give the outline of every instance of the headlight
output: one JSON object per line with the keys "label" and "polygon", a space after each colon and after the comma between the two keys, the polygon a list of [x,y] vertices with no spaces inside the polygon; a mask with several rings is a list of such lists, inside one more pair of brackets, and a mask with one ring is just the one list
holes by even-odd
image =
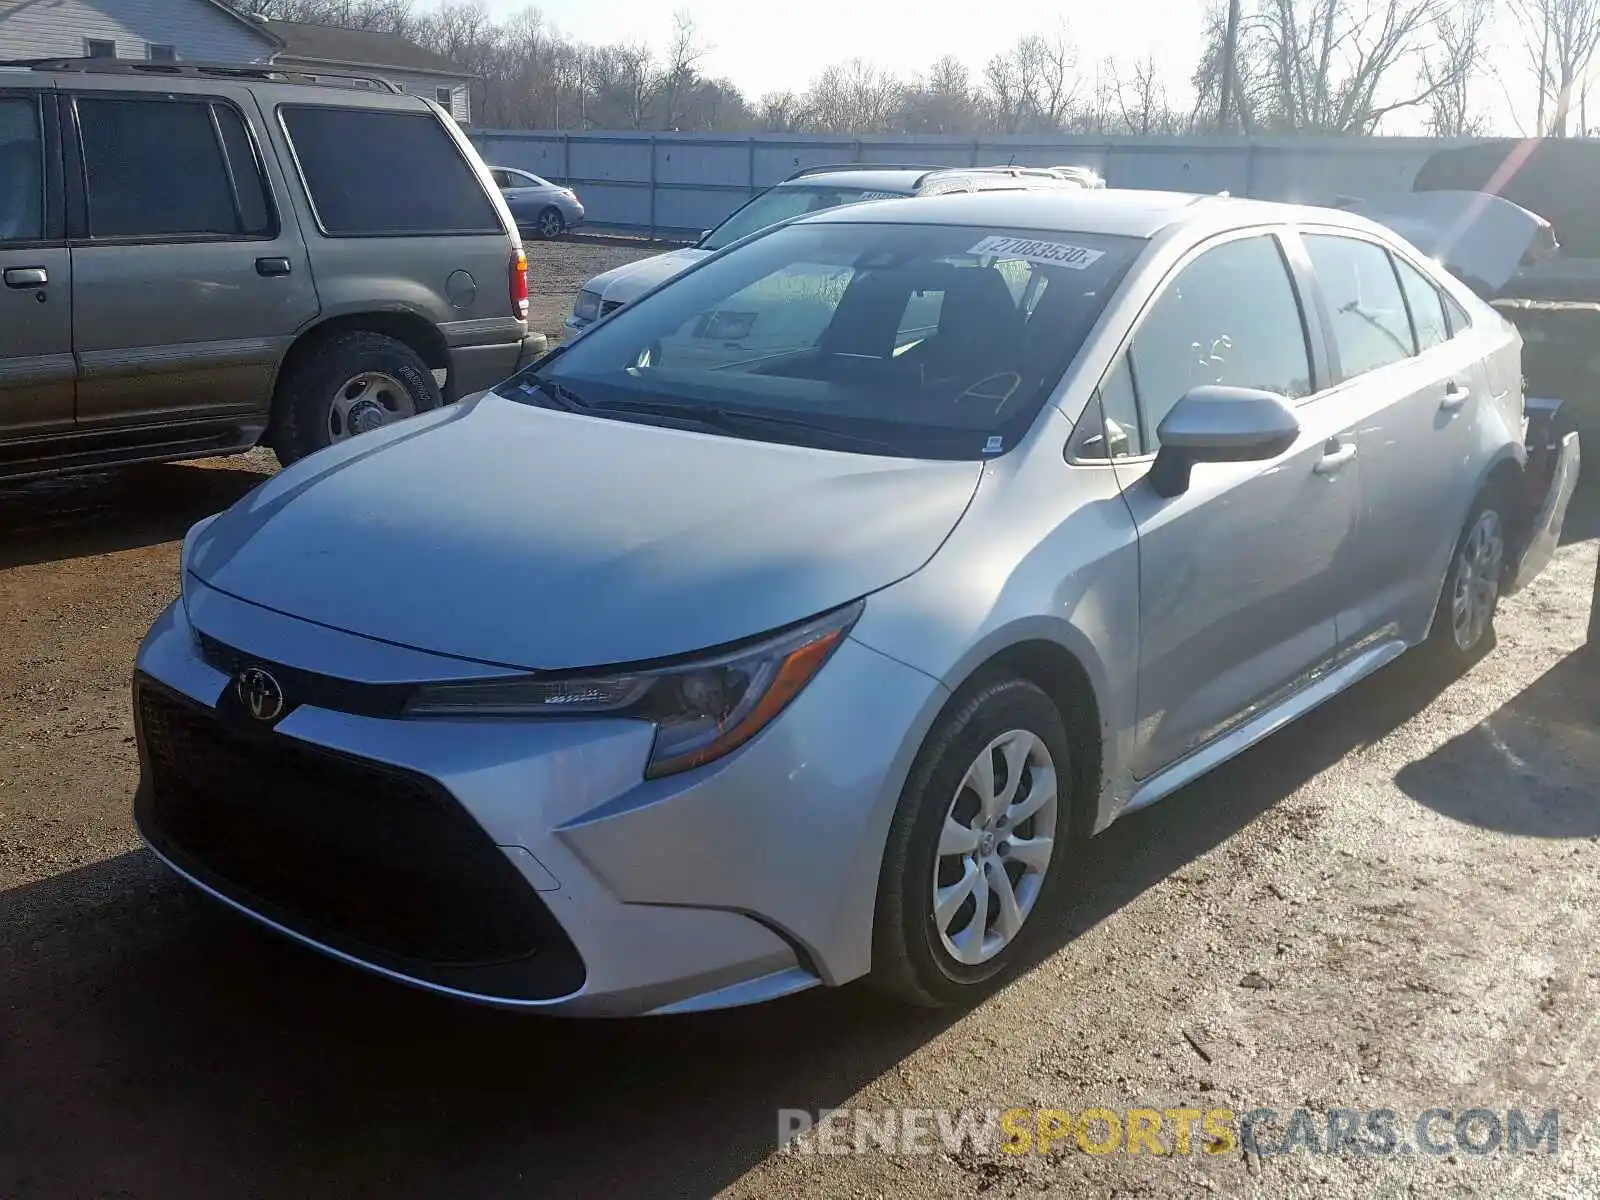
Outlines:
{"label": "headlight", "polygon": [[860,615],[863,605],[860,601],[755,644],[709,659],[664,668],[580,677],[545,678],[536,676],[419,686],[406,705],[407,716],[508,716],[567,717],[585,715],[623,716],[652,721],[658,728],[645,774],[652,778],[690,769],[729,754],[769,724],[820,670]]}
{"label": "headlight", "polygon": [[575,317],[581,320],[594,320],[598,319],[601,297],[596,291],[582,290],[578,295],[573,311]]}

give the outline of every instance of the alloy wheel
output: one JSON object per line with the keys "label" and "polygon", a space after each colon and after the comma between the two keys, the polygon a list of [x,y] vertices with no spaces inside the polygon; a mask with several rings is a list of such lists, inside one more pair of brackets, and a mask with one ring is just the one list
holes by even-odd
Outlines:
{"label": "alloy wheel", "polygon": [[1051,862],[1058,812],[1058,784],[1055,764],[1044,742],[1030,731],[1007,731],[991,741],[970,765],[945,814],[934,865],[932,919],[943,948],[957,962],[970,967],[989,961],[1013,942],[1035,904]]}
{"label": "alloy wheel", "polygon": [[1504,562],[1504,541],[1501,518],[1495,509],[1485,509],[1478,517],[1465,539],[1457,562],[1453,586],[1451,613],[1453,638],[1458,649],[1468,651],[1477,645],[1487,629],[1495,608]]}
{"label": "alloy wheel", "polygon": [[337,442],[416,414],[415,402],[408,389],[390,375],[379,372],[363,372],[347,381],[335,391],[329,410],[328,421],[331,441]]}

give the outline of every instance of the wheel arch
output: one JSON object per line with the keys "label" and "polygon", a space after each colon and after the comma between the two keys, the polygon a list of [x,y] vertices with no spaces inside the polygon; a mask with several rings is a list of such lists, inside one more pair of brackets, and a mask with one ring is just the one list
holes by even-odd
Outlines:
{"label": "wheel arch", "polygon": [[326,316],[297,335],[279,365],[274,383],[272,404],[268,427],[262,444],[273,446],[284,417],[283,388],[299,361],[316,348],[337,337],[354,332],[370,332],[390,337],[406,345],[418,354],[430,370],[450,370],[449,348],[438,328],[425,317],[410,309],[398,308],[340,313]]}

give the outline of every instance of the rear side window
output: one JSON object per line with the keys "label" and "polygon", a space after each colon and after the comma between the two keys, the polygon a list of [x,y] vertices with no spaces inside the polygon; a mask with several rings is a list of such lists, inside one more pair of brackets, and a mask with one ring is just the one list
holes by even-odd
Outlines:
{"label": "rear side window", "polygon": [[1389,253],[1379,245],[1347,237],[1309,234],[1303,238],[1328,307],[1331,326],[1345,379],[1406,359],[1416,352],[1406,307]]}
{"label": "rear side window", "polygon": [[1471,321],[1464,308],[1452,297],[1446,295],[1444,299],[1449,321],[1449,329],[1451,337],[1457,336],[1470,327]]}
{"label": "rear side window", "polygon": [[1450,337],[1441,293],[1418,271],[1402,260],[1395,258],[1395,267],[1399,275],[1415,333],[1418,352],[1425,351],[1446,341]]}
{"label": "rear side window", "polygon": [[1312,390],[1310,362],[1300,306],[1276,239],[1265,234],[1226,242],[1205,252],[1180,269],[1151,306],[1131,343],[1133,380],[1142,413],[1142,452],[1153,452],[1158,446],[1157,430],[1162,419],[1188,390],[1202,385],[1226,385],[1270,391],[1292,399],[1308,395]]}
{"label": "rear side window", "polygon": [[44,236],[42,145],[37,107],[32,99],[0,98],[0,242],[39,240]]}
{"label": "rear side window", "polygon": [[502,233],[500,222],[475,173],[432,113],[284,106],[279,110],[322,230],[331,236],[376,236]]}
{"label": "rear side window", "polygon": [[229,105],[214,102],[85,97],[77,99],[91,238],[230,237],[270,235],[274,224],[257,164],[241,118]]}

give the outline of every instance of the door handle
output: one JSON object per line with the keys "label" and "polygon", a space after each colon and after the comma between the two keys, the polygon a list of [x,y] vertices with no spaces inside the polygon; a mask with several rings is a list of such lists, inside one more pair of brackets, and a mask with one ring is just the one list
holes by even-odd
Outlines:
{"label": "door handle", "polygon": [[48,273],[44,267],[16,267],[5,269],[3,275],[4,282],[7,287],[22,289],[42,287],[48,283]]}
{"label": "door handle", "polygon": [[1340,444],[1331,439],[1324,447],[1325,452],[1323,456],[1314,466],[1314,473],[1321,475],[1335,475],[1357,456],[1357,443]]}
{"label": "door handle", "polygon": [[1444,397],[1440,404],[1440,410],[1448,412],[1458,411],[1470,397],[1470,389],[1452,381],[1447,385]]}
{"label": "door handle", "polygon": [[256,259],[255,267],[258,274],[264,277],[288,276],[291,272],[291,263],[287,257],[261,257]]}

